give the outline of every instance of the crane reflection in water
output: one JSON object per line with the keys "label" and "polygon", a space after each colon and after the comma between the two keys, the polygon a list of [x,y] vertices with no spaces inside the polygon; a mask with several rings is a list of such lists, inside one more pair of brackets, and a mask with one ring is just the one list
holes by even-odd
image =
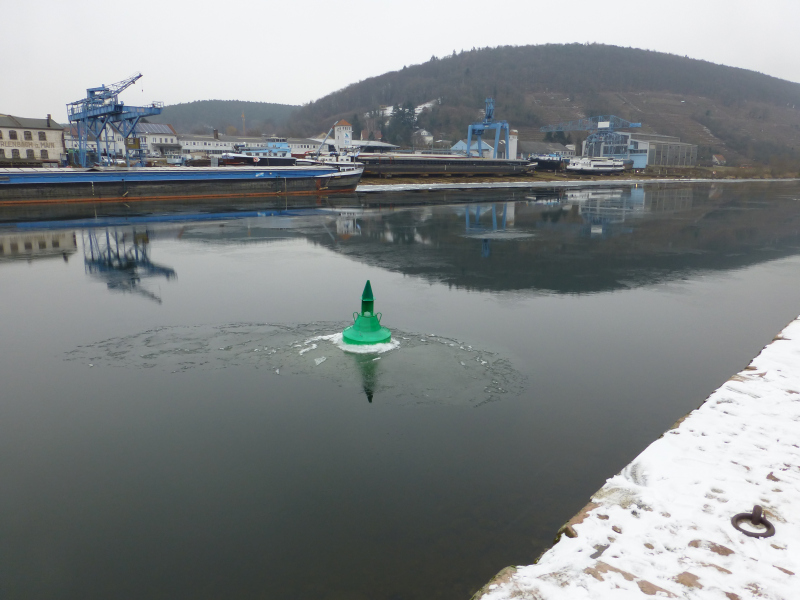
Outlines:
{"label": "crane reflection in water", "polygon": [[[470,237],[476,237],[481,239],[481,257],[488,258],[491,254],[491,240],[518,239],[531,236],[531,234],[514,230],[515,218],[515,202],[505,202],[501,203],[492,203],[488,209],[480,204],[465,207],[465,234]],[[481,219],[485,213],[491,213],[491,227],[482,225]]]}
{"label": "crane reflection in water", "polygon": [[160,297],[141,286],[141,278],[154,277],[163,277],[169,280],[177,278],[176,270],[151,262],[149,254],[149,234],[147,230],[143,231],[132,230],[124,231],[106,228],[89,230],[83,234],[83,242],[85,269],[86,273],[98,279],[105,281],[109,290],[141,295],[160,304],[162,301]]}

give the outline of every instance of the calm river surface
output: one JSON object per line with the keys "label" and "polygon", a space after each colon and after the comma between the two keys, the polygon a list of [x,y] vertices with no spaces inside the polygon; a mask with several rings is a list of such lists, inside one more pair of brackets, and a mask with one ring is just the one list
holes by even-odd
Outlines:
{"label": "calm river surface", "polygon": [[[0,598],[194,598],[357,600],[466,599],[499,570],[509,564],[529,564],[551,543],[558,527],[582,507],[603,482],[759,352],[800,310],[800,184],[794,182],[415,194],[363,194],[278,216],[259,215],[256,201],[236,206],[251,216],[191,218],[185,205],[179,221],[111,224],[0,225],[0,559]],[[380,356],[348,356],[324,337],[346,327],[370,278],[377,306],[401,346]]]}

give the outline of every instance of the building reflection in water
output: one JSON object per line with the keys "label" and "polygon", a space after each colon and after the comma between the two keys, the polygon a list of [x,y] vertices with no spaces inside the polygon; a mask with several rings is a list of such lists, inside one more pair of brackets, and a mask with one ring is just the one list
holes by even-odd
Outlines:
{"label": "building reflection in water", "polygon": [[69,256],[77,252],[76,235],[74,231],[43,231],[39,232],[0,234],[0,260],[29,260],[58,257],[62,257],[64,261],[68,261]]}
{"label": "building reflection in water", "polygon": [[340,238],[347,239],[354,235],[361,235],[361,228],[357,221],[357,217],[362,215],[364,210],[352,209],[350,210],[342,210],[336,219],[336,230],[337,234]]}
{"label": "building reflection in water", "polygon": [[149,235],[147,231],[109,229],[103,230],[88,230],[83,236],[84,260],[86,273],[98,279],[105,281],[109,290],[138,294],[159,303],[162,298],[140,286],[142,278],[155,277],[165,277],[168,281],[177,277],[175,270],[152,262],[149,256]]}
{"label": "building reflection in water", "polygon": [[565,210],[577,205],[578,213],[587,227],[585,233],[593,237],[610,235],[631,230],[623,230],[613,227],[634,219],[640,219],[649,214],[687,211],[693,208],[693,191],[691,187],[659,187],[651,186],[646,188],[638,185],[633,187],[621,188],[570,190],[565,193],[562,206]]}

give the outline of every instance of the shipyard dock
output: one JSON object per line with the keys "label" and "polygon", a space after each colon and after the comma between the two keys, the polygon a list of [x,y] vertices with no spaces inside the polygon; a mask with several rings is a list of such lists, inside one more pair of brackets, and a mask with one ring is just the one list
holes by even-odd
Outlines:
{"label": "shipyard dock", "polygon": [[[473,597],[477,600],[541,600],[679,598],[698,600],[792,599],[800,597],[800,365],[800,320],[792,321],[745,369],[729,379],[698,408],[684,417],[596,492],[589,503],[558,532],[555,544],[532,565],[506,568]],[[759,505],[768,523],[756,526],[741,515],[749,513]],[[740,529],[763,537],[753,537],[733,526],[735,519]]]}

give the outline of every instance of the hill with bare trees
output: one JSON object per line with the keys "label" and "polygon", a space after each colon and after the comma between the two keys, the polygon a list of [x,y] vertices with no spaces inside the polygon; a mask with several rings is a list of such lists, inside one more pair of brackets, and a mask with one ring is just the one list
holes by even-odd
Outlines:
{"label": "hill with bare trees", "polygon": [[242,135],[242,113],[246,119],[244,125],[248,135],[269,135],[285,128],[289,116],[297,110],[298,106],[259,102],[252,102],[232,100],[205,100],[166,106],[160,115],[148,118],[149,122],[168,123],[174,126],[179,133],[208,134],[214,129],[232,135]]}
{"label": "hill with bare trees", "polygon": [[[698,144],[700,161],[709,160],[712,154],[724,154],[730,163],[800,163],[800,85],[751,71],[659,52],[594,44],[547,45],[475,49],[442,58],[432,57],[428,62],[361,81],[299,108],[288,119],[286,131],[293,135],[307,135],[327,130],[336,119],[355,120],[358,128],[377,130],[394,142],[404,142],[408,131],[381,114],[381,107],[400,107],[399,115],[407,121],[409,108],[432,102],[417,118],[415,126],[428,130],[438,139],[456,140],[465,137],[468,124],[481,118],[486,96],[495,98],[495,115],[520,131],[520,139],[541,140],[540,125],[611,113],[644,126],[641,131],[679,136],[683,141]],[[572,134],[572,141],[580,141],[580,134]]]}

